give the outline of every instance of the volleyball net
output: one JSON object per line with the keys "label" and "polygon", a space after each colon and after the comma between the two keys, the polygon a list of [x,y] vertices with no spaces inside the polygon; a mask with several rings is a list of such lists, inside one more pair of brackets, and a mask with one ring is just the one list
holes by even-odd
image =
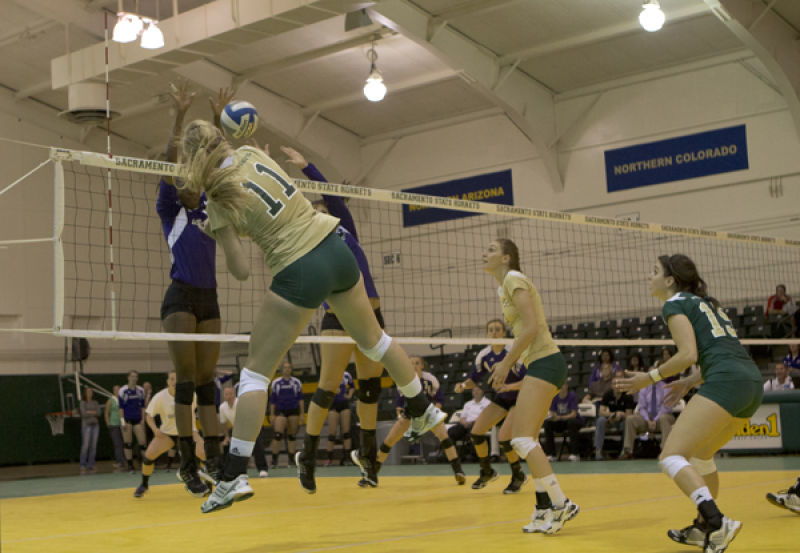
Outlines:
{"label": "volleyball net", "polygon": [[[510,238],[519,246],[522,270],[532,279],[541,294],[548,320],[560,345],[660,345],[669,335],[659,316],[660,304],[648,294],[646,278],[658,255],[682,252],[694,259],[712,294],[731,310],[745,343],[779,343],[770,330],[770,320],[757,310],[779,283],[795,283],[800,242],[732,233],[623,220],[387,190],[301,180],[296,185],[312,200],[323,194],[345,196],[379,293],[387,330],[403,344],[486,344],[485,322],[502,316],[495,280],[482,269],[482,253],[494,238]],[[66,336],[143,340],[192,340],[245,341],[271,278],[259,250],[250,244],[251,278],[241,283],[227,273],[221,249],[217,250],[217,276],[223,335],[181,335],[161,333],[160,306],[170,280],[171,257],[155,207],[161,175],[177,175],[179,167],[171,163],[53,148],[52,236],[35,240],[52,243],[52,253],[42,258],[40,270],[53,274],[53,325],[14,330],[39,330]],[[449,209],[451,219],[411,226],[406,219],[410,212]],[[306,334],[317,334],[322,313],[317,312]],[[4,246],[25,247],[25,240],[0,242]],[[298,341],[321,341],[309,336]]]}

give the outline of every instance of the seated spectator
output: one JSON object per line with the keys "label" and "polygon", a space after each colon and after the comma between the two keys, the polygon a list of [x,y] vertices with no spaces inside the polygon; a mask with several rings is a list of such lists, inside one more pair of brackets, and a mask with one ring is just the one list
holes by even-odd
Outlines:
{"label": "seated spectator", "polygon": [[594,440],[595,460],[603,460],[603,449],[607,427],[616,428],[621,432],[624,431],[625,419],[632,414],[634,407],[634,401],[632,396],[628,394],[612,388],[603,396],[598,409],[598,416],[595,422],[596,426]]}
{"label": "seated spectator", "polygon": [[785,285],[779,284],[776,288],[776,293],[768,298],[765,313],[765,318],[769,318],[770,315],[776,315],[781,316],[779,320],[771,325],[770,331],[773,338],[777,338],[789,336],[795,336],[797,328],[795,316],[797,308],[791,297],[787,294]]}
{"label": "seated spectator", "polygon": [[568,438],[569,460],[574,463],[580,460],[578,453],[579,431],[583,423],[582,419],[578,414],[578,398],[575,392],[568,390],[568,385],[566,381],[551,402],[549,416],[544,422],[543,426],[545,434],[545,439],[542,444],[542,448],[547,455],[549,460],[555,460],[554,432],[560,432],[565,434],[564,440]]}
{"label": "seated spectator", "polygon": [[626,370],[632,372],[640,372],[646,370],[645,364],[641,354],[637,353],[632,353],[628,360],[628,366]]}
{"label": "seated spectator", "polygon": [[789,344],[789,352],[783,359],[783,363],[786,368],[791,372],[794,370],[800,370],[800,345],[796,344]]}
{"label": "seated spectator", "polygon": [[776,314],[780,315],[784,314],[784,305],[794,303],[791,297],[786,294],[786,286],[780,283],[776,288],[776,293],[770,296],[767,301],[765,312],[765,317],[767,318],[771,315]]}
{"label": "seated spectator", "polygon": [[612,370],[612,374],[622,371],[621,366],[614,359],[613,352],[607,348],[603,348],[598,355],[598,361],[592,368],[592,372],[590,378],[590,384],[600,379],[601,377],[601,371],[603,366],[609,366]]}
{"label": "seated spectator", "polygon": [[672,408],[665,406],[664,401],[666,385],[663,380],[638,392],[638,407],[637,411],[625,419],[625,432],[623,446],[620,459],[633,459],[633,448],[635,439],[639,434],[661,432],[660,443],[662,448],[675,422],[675,417],[672,412]]}
{"label": "seated spectator", "polygon": [[447,429],[448,435],[453,442],[459,441],[467,439],[474,424],[480,414],[490,403],[489,399],[485,397],[483,389],[475,385],[472,389],[472,399],[464,404],[457,422]]}
{"label": "seated spectator", "polygon": [[794,383],[789,376],[789,370],[783,362],[778,362],[775,366],[776,377],[768,380],[764,384],[764,391],[769,391],[790,390],[795,389]]}
{"label": "seated spectator", "polygon": [[582,400],[582,403],[599,403],[605,394],[612,389],[613,377],[612,368],[612,364],[606,364],[601,367],[600,378],[590,382],[587,393]]}

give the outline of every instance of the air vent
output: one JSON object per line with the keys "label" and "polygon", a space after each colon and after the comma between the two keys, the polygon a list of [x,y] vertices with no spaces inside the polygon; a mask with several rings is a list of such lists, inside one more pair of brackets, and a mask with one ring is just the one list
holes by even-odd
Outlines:
{"label": "air vent", "polygon": [[[105,85],[101,83],[81,83],[68,86],[68,105],[69,109],[60,113],[59,116],[70,122],[77,124],[94,125],[104,121],[106,117],[106,102]],[[112,111],[110,115],[112,119],[120,113]]]}

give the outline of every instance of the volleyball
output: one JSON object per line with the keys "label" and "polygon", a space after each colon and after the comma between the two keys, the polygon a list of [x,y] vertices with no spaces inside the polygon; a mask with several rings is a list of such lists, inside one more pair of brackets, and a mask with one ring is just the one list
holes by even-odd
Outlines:
{"label": "volleyball", "polygon": [[258,124],[258,114],[253,105],[245,101],[234,100],[226,105],[221,115],[220,122],[226,134],[230,137],[236,139],[245,139],[251,137],[254,133]]}

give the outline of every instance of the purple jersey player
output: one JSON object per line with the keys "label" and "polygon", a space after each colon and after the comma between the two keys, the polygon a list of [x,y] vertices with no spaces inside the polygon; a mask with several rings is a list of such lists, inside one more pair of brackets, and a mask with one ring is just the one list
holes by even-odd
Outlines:
{"label": "purple jersey player", "polygon": [[274,438],[272,442],[272,454],[273,466],[277,466],[280,451],[283,445],[284,431],[287,441],[288,460],[291,465],[295,462],[296,446],[296,435],[298,428],[302,423],[305,404],[303,396],[301,380],[292,376],[292,364],[286,359],[281,366],[281,377],[272,382],[270,400],[270,417],[274,430]]}

